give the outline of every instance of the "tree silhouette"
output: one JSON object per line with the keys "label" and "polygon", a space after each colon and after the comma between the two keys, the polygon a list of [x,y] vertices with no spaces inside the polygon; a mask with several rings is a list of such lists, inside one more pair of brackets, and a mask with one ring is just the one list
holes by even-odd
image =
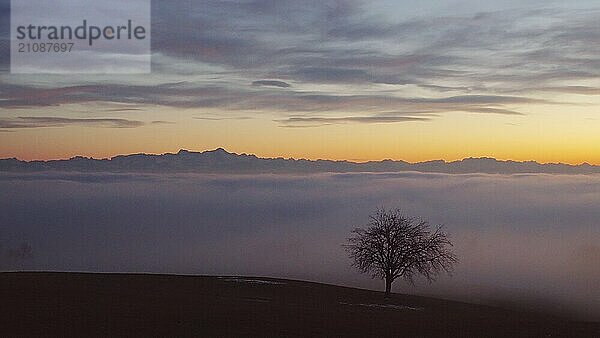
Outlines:
{"label": "tree silhouette", "polygon": [[457,258],[451,250],[452,245],[446,233],[442,232],[443,226],[439,225],[432,231],[429,223],[420,219],[404,216],[399,209],[391,210],[379,209],[370,216],[370,221],[366,227],[355,229],[344,247],[352,260],[352,265],[363,273],[370,273],[373,278],[384,279],[386,286],[385,295],[387,299],[390,295],[392,284],[399,276],[413,285],[415,275],[423,275],[430,283],[442,272],[450,273],[454,264],[458,262]]}

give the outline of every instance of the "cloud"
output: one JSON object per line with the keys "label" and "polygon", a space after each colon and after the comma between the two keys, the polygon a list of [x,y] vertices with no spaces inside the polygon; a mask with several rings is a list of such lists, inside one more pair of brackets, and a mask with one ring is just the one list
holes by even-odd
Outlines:
{"label": "cloud", "polygon": [[116,128],[133,128],[143,126],[144,122],[124,119],[108,118],[75,118],[53,117],[19,117],[15,118],[10,118],[0,119],[0,129],[21,129],[34,128],[57,127],[61,127],[73,125],[97,127]]}
{"label": "cloud", "polygon": [[156,125],[175,124],[175,122],[159,120],[154,120],[156,121],[153,121],[149,124]]}
{"label": "cloud", "polygon": [[517,111],[501,108],[479,107],[475,107],[477,108],[463,108],[462,110],[466,112],[479,113],[504,114],[502,115],[525,115],[522,113]]}
{"label": "cloud", "polygon": [[48,172],[44,175],[30,174],[16,174],[4,173],[0,174],[0,182],[12,182],[16,181],[27,182],[41,182],[62,181],[84,183],[96,183],[100,184],[109,183],[129,182],[154,181],[160,177],[150,174],[135,174],[91,173],[88,175],[81,175],[76,173]]}
{"label": "cloud", "polygon": [[417,121],[421,122],[430,120],[429,117],[394,116],[393,116],[350,116],[346,117],[292,117],[285,119],[275,121],[280,123],[285,127],[311,127],[335,124],[352,123],[388,123],[411,122]]}
{"label": "cloud", "polygon": [[433,99],[415,99],[412,101],[419,102],[437,103],[468,104],[504,104],[511,103],[509,104],[528,103],[547,103],[550,101],[539,99],[530,98],[522,97],[506,96],[490,95],[462,95],[460,96],[455,96]]}
{"label": "cloud", "polygon": [[369,82],[369,80],[374,78],[366,71],[361,69],[341,68],[313,67],[303,68],[297,70],[294,74],[298,79],[311,82],[326,83],[330,82],[345,83]]}
{"label": "cloud", "polygon": [[241,116],[235,117],[196,117],[195,115],[194,119],[201,120],[214,121],[233,120],[245,120],[252,119],[252,117]]}
{"label": "cloud", "polygon": [[272,80],[259,80],[252,82],[253,87],[254,86],[268,86],[273,87],[288,88],[292,86],[288,83],[282,81]]}
{"label": "cloud", "polygon": [[325,112],[333,115],[323,117],[332,117],[342,112],[354,112],[362,114],[382,115],[389,111],[397,111],[403,114],[437,114],[460,111],[487,114],[521,115],[520,112],[506,108],[508,105],[530,103],[558,104],[559,102],[520,96],[498,95],[459,95],[433,98],[415,97],[389,96],[380,93],[360,95],[269,90],[260,91],[214,86],[173,83],[156,86],[92,85],[55,88],[25,88],[21,86],[13,86],[6,89],[11,98],[0,102],[0,107],[11,108],[20,108],[71,103],[97,102],[101,101],[145,105],[160,105],[181,108],[223,108],[231,111],[262,112],[277,114],[288,112],[303,114],[311,112]]}
{"label": "cloud", "polygon": [[[402,4],[386,5],[380,2],[352,1],[310,1],[310,5],[291,1],[218,1],[204,6],[189,0],[171,4],[157,1],[153,14],[153,77],[104,78],[100,77],[34,77],[21,78],[6,76],[0,77],[0,108],[11,109],[61,105],[70,103],[109,102],[143,105],[160,105],[178,108],[217,108],[265,113],[280,119],[288,117],[290,112],[309,118],[316,112],[323,118],[334,118],[346,113],[368,117],[380,115],[388,111],[418,111],[427,114],[441,114],[458,111],[473,113],[523,115],[515,105],[570,102],[547,102],[539,98],[540,92],[552,91],[595,96],[600,89],[596,80],[600,77],[600,48],[596,42],[600,35],[594,27],[600,10],[592,5],[562,6],[532,4],[523,8],[514,8],[505,3],[487,7],[478,3],[442,12],[434,10],[417,15],[404,14]],[[401,14],[391,17],[386,14],[393,10]],[[249,83],[262,89],[248,88]]]}
{"label": "cloud", "polygon": [[588,95],[600,95],[600,87],[580,86],[558,86],[554,87],[541,87],[536,90],[543,91],[556,92],[573,94]]}
{"label": "cloud", "polygon": [[10,67],[9,63],[10,61],[10,39],[9,41],[10,33],[10,0],[0,0],[0,72],[8,72]]}
{"label": "cloud", "polygon": [[139,108],[115,108],[113,109],[108,109],[105,111],[110,112],[125,112],[136,111],[140,111],[143,109]]}

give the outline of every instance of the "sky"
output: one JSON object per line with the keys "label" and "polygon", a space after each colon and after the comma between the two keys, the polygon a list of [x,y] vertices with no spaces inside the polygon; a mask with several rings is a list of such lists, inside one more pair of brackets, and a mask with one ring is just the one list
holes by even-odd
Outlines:
{"label": "sky", "polygon": [[156,1],[152,1],[152,73],[137,75],[25,75],[9,74],[9,0],[0,0],[0,158],[41,159],[66,158],[77,155],[100,157],[139,152],[156,153],[223,148],[230,151],[276,157],[344,159],[361,161],[391,158],[412,161],[488,156],[503,159],[600,164],[600,33],[600,7],[596,1],[344,1],[340,0]]}

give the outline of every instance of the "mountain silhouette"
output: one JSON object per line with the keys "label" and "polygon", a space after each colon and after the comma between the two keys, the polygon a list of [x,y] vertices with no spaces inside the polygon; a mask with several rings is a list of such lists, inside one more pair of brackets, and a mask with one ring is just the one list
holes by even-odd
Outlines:
{"label": "mountain silhouette", "polygon": [[264,173],[309,173],[332,172],[394,172],[409,171],[447,173],[480,173],[503,174],[529,173],[570,174],[585,174],[600,173],[600,166],[587,164],[573,165],[558,163],[543,164],[533,161],[525,161],[499,160],[492,158],[470,158],[449,162],[439,160],[411,163],[400,160],[389,160],[361,162],[283,158],[260,158],[255,155],[230,153],[221,147],[213,150],[201,152],[194,152],[183,149],[176,153],[167,153],[158,155],[141,153],[128,155],[120,155],[107,159],[97,159],[78,156],[66,160],[24,161],[13,158],[0,160],[0,172],[33,172],[56,171],[97,172],[132,172],[231,173],[247,174]]}

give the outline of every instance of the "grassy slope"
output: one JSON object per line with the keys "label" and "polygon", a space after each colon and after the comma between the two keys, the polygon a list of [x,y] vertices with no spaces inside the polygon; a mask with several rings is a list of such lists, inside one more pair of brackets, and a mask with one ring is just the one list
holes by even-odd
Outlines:
{"label": "grassy slope", "polygon": [[384,304],[382,293],[378,292],[307,282],[258,278],[247,278],[278,282],[271,284],[243,281],[225,278],[158,275],[56,273],[0,273],[0,336],[31,335],[78,336],[301,336],[482,336],[600,336],[600,324],[573,322],[554,317],[429,298],[395,294],[390,303],[417,308],[421,310],[363,306],[358,304]]}

